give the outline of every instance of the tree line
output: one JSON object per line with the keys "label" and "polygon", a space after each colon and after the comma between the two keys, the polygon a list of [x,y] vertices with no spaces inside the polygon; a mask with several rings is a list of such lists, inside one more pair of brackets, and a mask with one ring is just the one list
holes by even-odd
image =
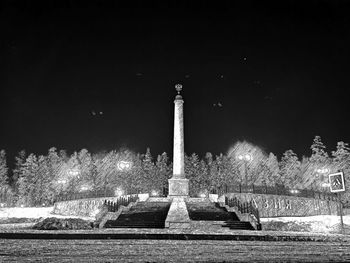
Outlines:
{"label": "tree line", "polygon": [[[81,150],[70,155],[64,150],[58,150],[54,147],[49,149],[47,154],[38,156],[33,153],[27,154],[23,149],[15,158],[14,170],[8,170],[5,150],[0,150],[0,202],[4,203],[29,206],[50,205],[59,197],[63,195],[78,193],[86,191],[104,193],[108,195],[118,192],[123,193],[146,193],[156,192],[161,195],[168,186],[168,180],[172,174],[172,163],[166,152],[153,158],[149,147],[144,154],[134,153],[126,149],[122,149],[94,154],[85,149]],[[348,143],[338,142],[335,151],[327,152],[320,136],[315,136],[311,148],[311,156],[304,156],[300,159],[292,150],[285,151],[279,160],[273,153],[267,154],[258,147],[246,142],[238,142],[226,154],[214,155],[207,153],[202,158],[195,153],[185,156],[185,173],[190,182],[190,195],[194,196],[230,185],[240,184],[273,186],[277,184],[293,189],[310,189],[320,191],[328,191],[326,185],[329,173],[341,170],[345,173],[347,187],[350,187],[350,149]],[[342,195],[345,200],[349,199],[348,192]],[[249,158],[243,158],[248,154]]]}

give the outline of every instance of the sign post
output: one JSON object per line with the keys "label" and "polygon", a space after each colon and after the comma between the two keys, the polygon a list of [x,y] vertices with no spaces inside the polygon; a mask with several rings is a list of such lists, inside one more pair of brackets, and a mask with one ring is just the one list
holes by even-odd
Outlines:
{"label": "sign post", "polygon": [[337,172],[339,173],[329,174],[330,191],[333,193],[336,193],[338,197],[339,205],[340,220],[341,226],[341,233],[344,234],[343,219],[343,211],[341,199],[341,192],[344,192],[345,190],[345,185],[343,172]]}

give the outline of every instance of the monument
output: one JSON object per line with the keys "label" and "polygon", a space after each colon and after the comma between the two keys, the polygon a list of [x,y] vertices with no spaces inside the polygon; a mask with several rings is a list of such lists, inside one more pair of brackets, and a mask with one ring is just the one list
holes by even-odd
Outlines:
{"label": "monument", "polygon": [[186,228],[190,227],[190,220],[186,205],[185,200],[189,198],[189,180],[185,178],[184,163],[184,135],[183,112],[183,104],[184,102],[180,93],[182,89],[182,85],[178,84],[175,87],[178,93],[175,98],[174,103],[174,133],[173,156],[173,173],[172,178],[168,180],[169,184],[169,191],[168,198],[172,200],[171,204],[165,223],[165,227],[172,228]]}
{"label": "monument", "polygon": [[180,93],[182,89],[182,85],[178,84],[175,87],[178,93],[175,98],[174,103],[174,131],[173,154],[173,174],[172,178],[168,180],[169,184],[169,197],[189,197],[189,180],[185,178],[184,163],[184,135],[183,112],[183,104],[184,102]]}

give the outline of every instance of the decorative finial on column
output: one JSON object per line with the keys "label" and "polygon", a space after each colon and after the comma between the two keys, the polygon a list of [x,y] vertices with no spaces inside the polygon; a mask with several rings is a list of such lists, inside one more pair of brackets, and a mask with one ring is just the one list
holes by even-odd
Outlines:
{"label": "decorative finial on column", "polygon": [[178,96],[177,94],[176,99],[182,99],[182,95],[181,97],[180,93],[182,90],[182,85],[181,84],[177,84],[176,83],[175,88],[178,93]]}

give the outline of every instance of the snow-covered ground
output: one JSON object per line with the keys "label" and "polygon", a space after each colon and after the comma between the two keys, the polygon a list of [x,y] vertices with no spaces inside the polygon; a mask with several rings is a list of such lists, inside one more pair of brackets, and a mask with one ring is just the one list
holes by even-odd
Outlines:
{"label": "snow-covered ground", "polygon": [[[296,217],[287,217],[265,218],[261,218],[261,222],[264,223],[272,221],[290,222],[299,223],[305,223],[309,224],[313,232],[319,232],[328,233],[334,231],[335,227],[339,226],[340,220],[339,216],[324,215],[322,216]],[[53,211],[53,207],[29,207],[23,208],[17,207],[19,208],[0,208],[0,219],[13,218],[45,218],[49,217],[68,218],[81,218],[86,220],[93,221],[94,218],[85,217],[69,216],[64,216],[52,214],[50,213]],[[350,215],[343,216],[344,225],[348,228],[350,227]]]}
{"label": "snow-covered ground", "polygon": [[85,217],[70,216],[66,216],[51,214],[52,210],[53,212],[53,207],[27,207],[23,208],[17,207],[12,208],[0,208],[0,219],[3,218],[45,218],[49,217],[66,218],[81,218],[87,220],[93,220],[93,218]]}
{"label": "snow-covered ground", "polygon": [[[334,231],[337,226],[339,226],[340,222],[340,218],[339,216],[329,215],[319,215],[319,216],[297,217],[287,217],[265,218],[261,218],[261,222],[264,223],[264,222],[279,221],[287,223],[287,222],[302,223],[310,224],[310,226],[312,230],[312,232],[322,232],[326,233]],[[350,215],[345,215],[347,216],[343,216],[343,221],[344,225],[348,225],[344,227],[349,227],[350,225]]]}

